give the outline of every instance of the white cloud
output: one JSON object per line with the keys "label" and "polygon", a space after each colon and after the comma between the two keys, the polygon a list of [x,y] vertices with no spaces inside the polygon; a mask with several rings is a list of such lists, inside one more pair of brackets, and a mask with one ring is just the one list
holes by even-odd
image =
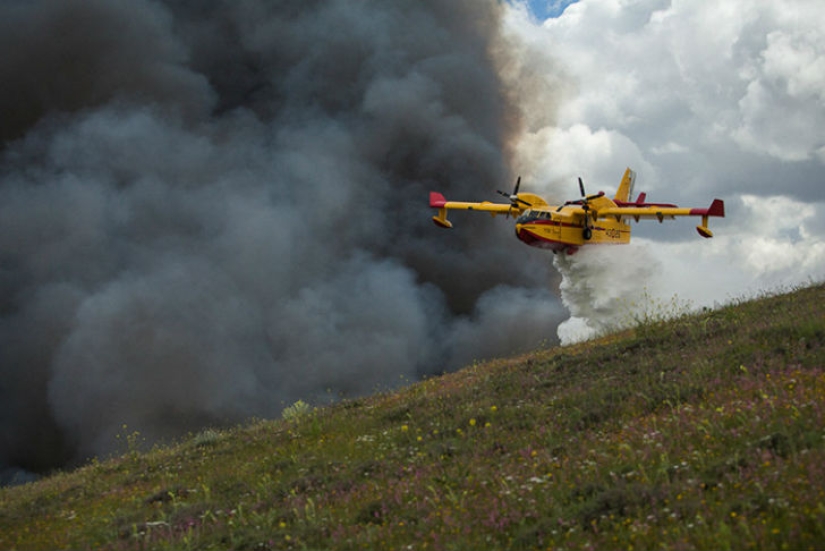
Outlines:
{"label": "white cloud", "polygon": [[766,37],[766,44],[753,67],[749,67],[742,71],[742,76],[750,79],[745,96],[739,101],[741,116],[740,126],[734,132],[735,139],[742,147],[757,152],[763,152],[782,160],[791,161],[804,160],[815,156],[825,141],[820,130],[825,122],[825,31],[821,27],[825,22],[821,15],[813,28],[809,22],[802,29],[796,24],[793,29],[780,29],[769,32]]}
{"label": "white cloud", "polygon": [[[540,46],[534,29],[530,30],[532,46],[553,52],[573,81],[577,94],[560,109],[558,124],[564,128],[576,124],[632,131],[640,145],[650,150],[671,142],[685,144],[690,140],[698,151],[727,142],[757,153],[766,153],[783,160],[810,159],[825,145],[817,130],[825,120],[825,8],[802,0],[769,3],[747,0],[716,3],[604,0],[584,0],[568,7],[560,17],[546,20],[541,27],[545,37]],[[524,32],[526,23],[511,16],[511,30],[516,34]]]}
{"label": "white cloud", "polygon": [[[602,129],[594,130],[585,125],[577,124],[568,128],[546,127],[534,133],[526,133],[521,139],[516,166],[530,167],[529,177],[525,180],[530,182],[531,191],[545,194],[548,200],[561,200],[578,198],[577,177],[582,177],[590,193],[602,190],[608,192],[615,191],[623,172],[617,172],[614,165],[616,158],[622,158],[638,172],[644,174],[653,172],[635,143],[618,131]],[[560,157],[568,162],[559,163]]]}
{"label": "white cloud", "polygon": [[780,284],[793,276],[806,274],[820,278],[825,277],[825,245],[809,224],[817,221],[817,206],[792,200],[782,196],[772,197],[758,197],[744,194],[741,199],[749,214],[743,225],[751,236],[751,242],[747,242],[748,236],[744,236],[746,241],[742,249],[742,264],[757,276],[777,279]]}
{"label": "white cloud", "polygon": [[825,19],[825,4],[817,0],[695,2],[691,0],[583,0],[567,7],[560,16],[538,23],[511,9],[505,22],[514,42],[522,38],[524,52],[551,52],[563,85],[554,124],[532,126],[522,137],[515,162],[550,193],[575,190],[573,176],[582,175],[591,190],[614,188],[626,165],[638,170],[637,190],[657,191],[652,199],[703,208],[714,196],[726,200],[728,218],[710,221],[716,237],[710,241],[699,238],[690,224],[677,223],[634,227],[634,242],[647,243],[663,262],[656,286],[666,297],[677,293],[701,305],[771,288],[825,278],[825,143]]}
{"label": "white cloud", "polygon": [[818,28],[794,35],[782,30],[772,32],[767,36],[768,44],[763,54],[763,71],[765,78],[785,83],[785,89],[790,97],[802,99],[813,97],[821,101],[825,100],[825,56],[818,45],[825,37],[825,32]]}

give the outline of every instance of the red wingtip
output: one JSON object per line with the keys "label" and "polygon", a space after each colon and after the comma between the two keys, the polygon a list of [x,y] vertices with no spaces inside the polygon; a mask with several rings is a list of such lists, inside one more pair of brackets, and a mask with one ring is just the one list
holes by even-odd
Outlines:
{"label": "red wingtip", "polygon": [[691,209],[690,213],[691,215],[706,216],[725,217],[724,202],[719,199],[714,199],[710,207],[708,208],[699,208]]}
{"label": "red wingtip", "polygon": [[714,199],[708,211],[708,216],[713,216],[724,217],[725,215],[724,202],[719,199]]}
{"label": "red wingtip", "polygon": [[429,199],[430,207],[435,208],[443,208],[447,201],[443,194],[437,192],[431,191]]}

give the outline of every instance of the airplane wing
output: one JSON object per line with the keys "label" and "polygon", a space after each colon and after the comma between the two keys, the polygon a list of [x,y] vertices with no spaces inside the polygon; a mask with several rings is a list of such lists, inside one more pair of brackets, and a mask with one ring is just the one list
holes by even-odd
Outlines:
{"label": "airplane wing", "polygon": [[435,192],[430,192],[430,207],[439,209],[438,215],[434,216],[433,220],[438,226],[446,228],[452,228],[452,223],[446,219],[448,210],[468,210],[488,212],[494,216],[498,214],[509,214],[517,216],[529,207],[521,204],[517,207],[511,204],[507,204],[487,202],[470,202],[448,201],[441,193]]}
{"label": "airplane wing", "polygon": [[657,219],[661,222],[665,219],[674,219],[679,216],[702,216],[702,225],[697,226],[697,231],[704,237],[712,237],[712,232],[707,228],[709,216],[724,217],[724,201],[715,198],[709,208],[680,208],[675,205],[643,203],[639,204],[626,203],[622,205],[598,210],[598,217],[615,217],[618,221],[623,217],[632,217],[637,221],[641,219]]}

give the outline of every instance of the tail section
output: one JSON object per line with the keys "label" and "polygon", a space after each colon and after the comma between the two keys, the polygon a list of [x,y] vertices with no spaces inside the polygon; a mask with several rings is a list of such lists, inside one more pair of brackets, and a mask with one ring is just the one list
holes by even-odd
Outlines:
{"label": "tail section", "polygon": [[624,174],[618,189],[613,199],[617,202],[629,202],[632,195],[635,182],[636,173],[628,167]]}
{"label": "tail section", "polygon": [[710,207],[706,209],[692,209],[690,214],[695,215],[702,216],[702,224],[696,227],[697,231],[702,237],[709,238],[713,238],[713,233],[708,228],[708,220],[710,216],[725,217],[724,202],[719,199],[714,199]]}
{"label": "tail section", "polygon": [[443,194],[431,191],[429,199],[430,207],[438,209],[438,214],[432,218],[433,222],[438,226],[447,229],[452,228],[452,223],[447,218],[447,210],[445,206],[447,202]]}

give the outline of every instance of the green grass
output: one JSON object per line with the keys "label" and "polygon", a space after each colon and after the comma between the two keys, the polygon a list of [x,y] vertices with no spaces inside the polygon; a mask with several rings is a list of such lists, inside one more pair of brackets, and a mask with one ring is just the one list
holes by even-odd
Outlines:
{"label": "green grass", "polygon": [[136,452],[22,486],[0,489],[0,548],[215,549],[821,549],[825,543],[825,285],[815,286],[663,322],[645,322],[634,329],[590,342],[485,363],[390,392],[318,409],[296,406],[280,421],[259,421],[225,431],[209,429],[173,447]]}

